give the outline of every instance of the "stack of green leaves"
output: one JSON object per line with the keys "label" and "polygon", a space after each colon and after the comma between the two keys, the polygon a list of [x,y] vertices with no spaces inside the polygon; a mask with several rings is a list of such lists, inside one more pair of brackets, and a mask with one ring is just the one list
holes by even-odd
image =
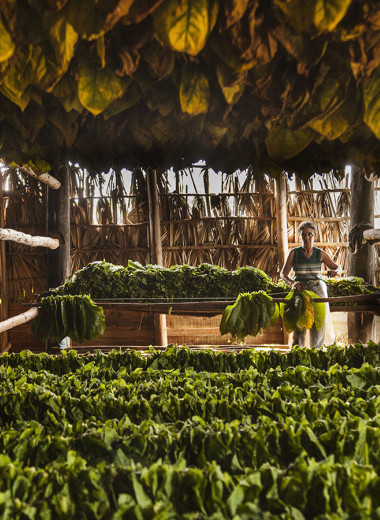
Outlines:
{"label": "stack of green leaves", "polygon": [[197,266],[183,265],[176,265],[169,268],[149,264],[144,266],[137,262],[128,261],[127,267],[117,266],[103,261],[91,263],[68,278],[63,285],[56,289],[56,294],[88,294],[94,299],[120,298],[169,300],[176,299],[188,300],[206,298],[227,298],[236,297],[241,292],[273,289],[274,285],[270,277],[261,270],[253,267],[241,267],[234,271],[229,271],[225,268],[205,263]]}
{"label": "stack of green leaves", "polygon": [[279,316],[279,307],[268,294],[263,291],[259,291],[251,293],[241,293],[234,304],[227,306],[222,317],[220,325],[220,331],[222,335],[230,333],[244,342],[247,335],[255,336],[259,334],[263,329],[272,326],[277,320]]}
{"label": "stack of green leaves", "polygon": [[[361,277],[349,276],[349,277],[325,279],[327,285],[329,297],[354,296],[352,295],[370,294],[379,293],[380,289],[379,288],[369,284]],[[361,302],[351,302],[350,301],[343,303],[346,305],[357,305]],[[342,302],[337,302],[335,305],[342,305]],[[332,302],[330,305],[334,305]]]}
{"label": "stack of green leaves", "polygon": [[74,341],[80,343],[97,339],[105,331],[105,316],[102,308],[94,304],[88,295],[78,295],[74,296],[70,295],[59,295],[42,298],[38,315],[34,321],[31,329],[38,339],[44,341],[51,340],[59,342],[65,337],[69,337]]}
{"label": "stack of green leaves", "polygon": [[0,518],[15,520],[63,519],[68,520],[128,519],[203,520],[233,519],[238,520],[319,520],[378,519],[380,507],[379,481],[380,405],[380,344],[370,342],[343,347],[335,345],[323,349],[294,347],[287,355],[274,350],[244,349],[235,354],[170,346],[164,351],[139,352],[115,350],[105,355],[99,351],[82,355],[73,350],[64,351],[60,356],[25,352],[0,356]]}
{"label": "stack of green leaves", "polygon": [[311,329],[315,323],[317,330],[319,330],[324,322],[325,314],[325,304],[313,300],[320,297],[312,291],[305,290],[299,291],[293,289],[286,297],[284,303],[280,303],[280,314],[283,319],[284,325],[287,331],[291,332],[295,330],[302,330]]}

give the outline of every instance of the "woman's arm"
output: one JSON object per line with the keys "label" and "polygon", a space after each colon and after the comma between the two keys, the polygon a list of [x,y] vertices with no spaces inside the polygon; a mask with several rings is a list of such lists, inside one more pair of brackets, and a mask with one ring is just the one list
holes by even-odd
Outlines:
{"label": "woman's arm", "polygon": [[294,262],[294,252],[295,251],[291,250],[280,273],[280,278],[282,279],[291,286],[299,290],[303,290],[302,289],[300,282],[294,282],[294,281],[289,275],[289,274]]}
{"label": "woman's arm", "polygon": [[342,270],[339,264],[336,263],[325,251],[321,250],[321,262],[323,262],[330,270],[331,275],[334,276],[340,274]]}

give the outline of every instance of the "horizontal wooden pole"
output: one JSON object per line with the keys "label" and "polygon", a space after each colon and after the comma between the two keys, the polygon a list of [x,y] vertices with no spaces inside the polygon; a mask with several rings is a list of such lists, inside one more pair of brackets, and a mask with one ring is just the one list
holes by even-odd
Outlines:
{"label": "horizontal wooden pole", "polygon": [[45,184],[46,184],[53,189],[58,189],[61,187],[61,183],[55,178],[49,174],[45,173],[37,174],[33,169],[28,166],[18,166],[17,164],[17,168],[21,171],[31,176],[39,181],[44,183]]}
{"label": "horizontal wooden pole", "polygon": [[4,332],[17,326],[29,322],[37,316],[39,312],[39,307],[32,307],[27,311],[23,313],[16,316],[10,318],[0,323],[0,333]]}
{"label": "horizontal wooden pole", "polygon": [[[234,303],[237,299],[231,299],[227,301],[210,301],[161,303],[137,303],[127,301],[110,303],[110,301],[95,300],[95,302],[101,305],[105,303],[110,306],[122,306],[123,308],[140,312],[160,313],[179,314],[184,313],[188,314],[195,313],[217,313],[215,314],[223,313],[226,307]],[[380,293],[376,294],[358,295],[322,298],[314,299],[314,301],[332,303],[350,303],[373,300],[380,297]],[[273,301],[277,303],[285,302],[285,298],[273,298]],[[346,310],[356,310],[347,307]]]}
{"label": "horizontal wooden pole", "polygon": [[7,240],[34,247],[46,247],[50,249],[55,249],[59,247],[59,240],[48,237],[34,236],[11,229],[7,228],[0,229],[0,240]]}

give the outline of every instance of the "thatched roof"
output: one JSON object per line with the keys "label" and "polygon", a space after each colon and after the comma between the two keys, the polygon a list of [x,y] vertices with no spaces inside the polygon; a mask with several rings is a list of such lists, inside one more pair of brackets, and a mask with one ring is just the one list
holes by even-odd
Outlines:
{"label": "thatched roof", "polygon": [[52,166],[68,160],[76,161],[84,167],[106,172],[111,167],[135,167],[180,168],[204,158],[213,169],[227,172],[252,166],[256,172],[266,172],[274,176],[284,169],[305,178],[314,173],[343,169],[347,162],[363,165],[369,173],[380,169],[380,118],[380,13],[377,0],[82,0],[19,0],[15,2],[0,0],[0,156],[20,164],[44,159]]}

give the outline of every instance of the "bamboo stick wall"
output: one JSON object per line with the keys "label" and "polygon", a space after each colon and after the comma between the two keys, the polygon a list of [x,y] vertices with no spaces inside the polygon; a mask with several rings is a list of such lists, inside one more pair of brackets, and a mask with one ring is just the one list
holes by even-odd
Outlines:
{"label": "bamboo stick wall", "polygon": [[[204,168],[202,192],[197,182],[193,182],[191,191],[183,180],[195,178],[195,171],[177,173],[173,188],[169,184],[167,172],[159,176],[163,262],[166,266],[185,263],[195,265],[206,262],[232,269],[244,265],[252,265],[263,270],[276,279],[279,272],[276,229],[275,186],[274,180],[264,176],[257,178],[250,172],[243,178],[237,174],[222,176],[220,191],[215,194],[210,192],[208,171]],[[148,204],[144,171],[136,170],[132,173],[130,190],[125,187],[125,177],[118,172],[111,172],[101,180],[98,176],[73,168],[71,179],[71,248],[72,272],[95,260],[104,260],[125,266],[129,259],[144,263],[150,263]],[[312,219],[319,223],[319,235],[316,240],[346,271],[348,260],[347,244],[350,193],[347,178],[338,183],[334,177],[321,179],[305,185],[297,179],[293,188],[288,184],[287,210],[289,249],[298,244],[297,227],[301,220]],[[10,169],[6,179],[6,226],[32,234],[47,235],[46,189],[36,181]],[[9,279],[10,301],[34,301],[36,295],[47,289],[46,270],[46,251],[33,249],[7,242],[7,256]]]}

